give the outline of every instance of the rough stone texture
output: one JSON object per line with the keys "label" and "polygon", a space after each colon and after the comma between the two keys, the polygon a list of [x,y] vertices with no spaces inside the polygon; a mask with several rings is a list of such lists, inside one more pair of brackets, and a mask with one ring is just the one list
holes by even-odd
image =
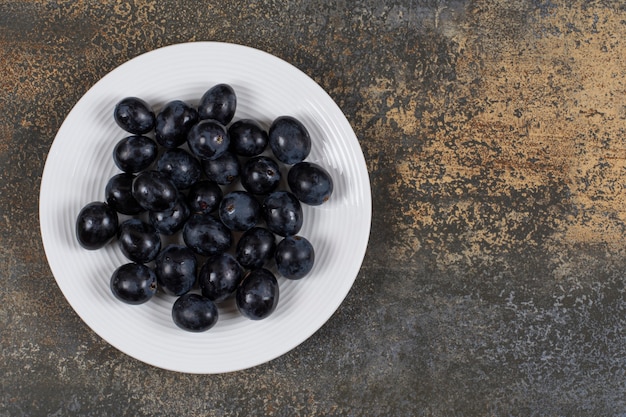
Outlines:
{"label": "rough stone texture", "polygon": [[[620,1],[481,0],[311,1],[130,1],[104,2],[98,1],[0,1],[0,247],[0,416],[160,416],[183,415],[232,416],[407,416],[564,415],[626,415],[626,253],[623,246],[626,223],[625,72],[626,6]],[[213,376],[177,374],[147,366],[115,350],[84,325],[62,296],[46,263],[38,228],[38,189],[47,152],[64,117],[87,89],[110,70],[138,54],[169,44],[203,40],[234,42],[265,50],[299,67],[319,83],[342,108],[360,140],[367,162],[373,190],[372,238],[361,271],[350,294],[331,320],[304,344],[272,362],[242,372]]]}

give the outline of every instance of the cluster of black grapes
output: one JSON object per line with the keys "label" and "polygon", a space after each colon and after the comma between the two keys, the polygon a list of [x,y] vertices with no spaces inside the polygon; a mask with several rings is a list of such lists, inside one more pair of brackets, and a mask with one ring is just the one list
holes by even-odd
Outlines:
{"label": "cluster of black grapes", "polygon": [[[207,90],[196,107],[181,100],[169,101],[156,113],[146,101],[136,97],[127,97],[118,102],[114,110],[114,120],[123,130],[131,134],[120,140],[113,149],[113,161],[122,172],[110,178],[104,191],[104,201],[91,202],[82,208],[76,220],[76,237],[83,248],[93,250],[100,248],[115,240],[129,262],[116,269],[111,276],[110,289],[117,299],[130,304],[144,304],[159,290],[177,297],[172,307],[172,318],[178,327],[193,332],[205,331],[214,326],[218,318],[217,304],[234,297],[237,308],[244,316],[254,320],[266,318],[275,310],[279,297],[279,286],[274,271],[288,279],[302,279],[312,269],[315,258],[313,246],[305,237],[298,235],[303,223],[302,204],[319,205],[327,201],[333,192],[333,182],[328,172],[317,164],[304,161],[311,151],[311,139],[305,126],[293,116],[282,116],[274,119],[267,131],[254,119],[233,120],[237,104],[237,95],[229,84],[218,84]],[[286,174],[287,187],[281,187]]]}

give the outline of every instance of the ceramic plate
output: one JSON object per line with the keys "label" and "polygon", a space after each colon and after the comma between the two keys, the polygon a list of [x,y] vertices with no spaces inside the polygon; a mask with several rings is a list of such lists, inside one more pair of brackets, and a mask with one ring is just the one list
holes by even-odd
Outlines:
{"label": "ceramic plate", "polygon": [[[40,190],[40,224],[46,255],[57,283],[74,310],[91,329],[117,349],[139,360],[157,367],[187,373],[223,373],[249,368],[269,361],[293,349],[317,331],[333,314],[347,295],[359,271],[366,249],[371,225],[371,191],[364,157],[354,132],[340,109],[323,89],[297,68],[270,54],[248,47],[225,43],[199,42],[168,46],[131,59],[102,78],[75,105],[60,128],[47,157]],[[104,189],[108,179],[119,172],[112,159],[112,151],[117,141],[128,135],[115,124],[112,116],[115,103],[127,96],[141,97],[157,109],[168,101],[179,99],[195,105],[207,89],[218,83],[229,83],[237,93],[238,103],[234,119],[253,118],[267,126],[278,116],[290,115],[299,119],[308,129],[312,140],[312,150],[307,160],[324,166],[333,177],[335,189],[331,199],[321,207],[304,206],[304,224],[300,234],[310,240],[316,251],[316,263],[310,274],[302,280],[292,281],[279,277],[280,301],[274,313],[265,320],[252,321],[240,315],[232,302],[221,306],[218,323],[207,332],[193,333],[180,330],[171,319],[171,307],[175,298],[161,294],[138,306],[124,304],[113,297],[109,288],[110,276],[117,267],[127,262],[114,241],[101,250],[89,251],[80,247],[75,237],[75,222],[80,209],[91,201],[104,201]]]}

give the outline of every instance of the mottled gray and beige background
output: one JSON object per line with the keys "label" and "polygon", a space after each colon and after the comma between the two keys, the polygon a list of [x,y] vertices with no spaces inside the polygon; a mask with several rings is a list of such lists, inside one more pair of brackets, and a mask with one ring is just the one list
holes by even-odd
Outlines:
{"label": "mottled gray and beige background", "polygon": [[[0,416],[626,416],[626,99],[626,3],[622,1],[510,0],[214,1],[0,1]],[[47,152],[65,116],[91,85],[116,66],[142,53],[169,44],[202,40],[227,41],[259,48],[292,63],[318,82],[342,108],[358,137],[368,164],[373,194],[372,235],[361,272],[344,303],[322,329],[296,349],[269,363],[242,372],[210,376],[177,374],[148,366],[115,350],[83,324],[59,291],[43,253],[38,224],[38,190]]]}

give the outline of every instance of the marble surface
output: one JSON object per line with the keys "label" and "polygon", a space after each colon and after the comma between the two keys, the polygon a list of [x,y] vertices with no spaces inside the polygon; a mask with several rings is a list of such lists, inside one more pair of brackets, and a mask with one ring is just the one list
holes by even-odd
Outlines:
{"label": "marble surface", "polygon": [[[0,1],[0,375],[0,416],[486,416],[617,416],[626,414],[626,252],[624,246],[626,222],[626,81],[626,5],[619,1],[484,0],[298,1],[136,1]],[[223,375],[186,375],[150,367],[119,352],[93,333],[76,315],[56,285],[43,252],[38,223],[38,191],[46,156],[57,130],[74,104],[99,78],[128,59],[161,46],[203,40],[231,42],[256,47],[288,61],[317,81],[341,107],[358,137],[367,162],[373,193],[372,233],[363,266],[348,297],[327,324],[304,343],[282,357],[252,369]]]}

